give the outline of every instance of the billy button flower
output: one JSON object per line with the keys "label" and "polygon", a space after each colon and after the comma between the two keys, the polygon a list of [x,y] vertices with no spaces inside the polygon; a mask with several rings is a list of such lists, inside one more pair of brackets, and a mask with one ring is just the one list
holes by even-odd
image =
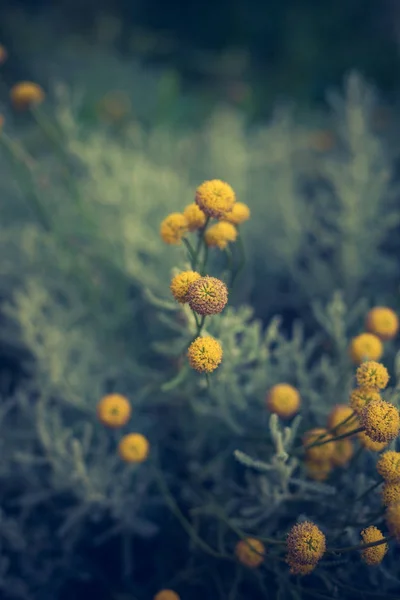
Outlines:
{"label": "billy button flower", "polygon": [[250,568],[256,568],[261,565],[264,559],[266,552],[264,544],[260,540],[253,538],[246,538],[237,542],[235,549],[235,554],[238,560],[244,565]]}
{"label": "billy button flower", "polygon": [[373,386],[382,389],[386,388],[389,380],[389,375],[387,370],[384,365],[373,360],[371,360],[362,363],[357,369],[356,374],[356,378],[357,382],[360,387],[365,386]]}
{"label": "billy button flower", "polygon": [[365,431],[358,433],[358,439],[362,447],[371,451],[375,452],[379,452],[383,450],[388,444],[390,442],[386,441],[382,442],[378,442],[373,440],[367,435]]}
{"label": "billy button flower", "polygon": [[111,428],[116,428],[124,426],[129,420],[131,416],[131,405],[128,399],[122,395],[116,393],[112,394],[108,394],[101,399],[97,406],[97,415],[101,423]]}
{"label": "billy button flower", "polygon": [[184,209],[183,214],[186,219],[188,226],[189,231],[194,231],[203,227],[206,223],[207,218],[206,214],[202,211],[196,203],[192,203]]}
{"label": "billy button flower", "polygon": [[315,481],[323,481],[327,480],[329,476],[332,471],[332,462],[329,460],[321,461],[311,460],[309,459],[304,462],[305,465],[307,476]]}
{"label": "billy button flower", "polygon": [[180,596],[174,591],[169,589],[165,589],[160,591],[155,595],[153,600],[180,600]]}
{"label": "billy button flower", "polygon": [[228,243],[235,242],[237,238],[237,230],[233,224],[223,221],[221,221],[208,228],[208,229],[205,233],[204,237],[206,245],[210,247],[217,247],[222,250],[227,247]]}
{"label": "billy button flower", "polygon": [[[304,434],[302,442],[306,452],[307,459],[319,462],[330,460],[333,454],[334,450],[333,442],[329,443],[322,443],[334,438],[325,428],[314,428]],[[322,444],[313,446],[314,442],[316,444]]]}
{"label": "billy button flower", "polygon": [[210,336],[206,336],[202,337],[198,337],[190,344],[188,351],[188,358],[190,366],[197,371],[201,373],[211,373],[220,365],[223,355],[222,346],[218,341]]}
{"label": "billy button flower", "polygon": [[250,218],[250,210],[248,206],[244,203],[240,202],[236,202],[233,206],[232,211],[228,212],[223,216],[223,220],[232,224],[237,225],[241,224],[246,221]]}
{"label": "billy button flower", "polygon": [[10,91],[10,96],[11,102],[14,108],[21,111],[26,110],[32,106],[40,104],[45,100],[45,94],[41,86],[33,82],[27,81],[22,81],[13,86]]}
{"label": "billy button flower", "polygon": [[178,302],[183,304],[188,302],[189,298],[188,295],[189,289],[192,283],[200,278],[201,276],[198,272],[194,271],[185,271],[176,275],[172,280],[170,285],[170,289],[173,296]]}
{"label": "billy button flower", "polygon": [[363,408],[372,400],[382,400],[381,396],[376,387],[370,386],[363,386],[358,388],[357,388],[351,392],[349,403],[351,407],[357,415],[361,414]]}
{"label": "billy button flower", "polygon": [[391,504],[391,503],[400,502],[400,482],[394,482],[390,483],[386,481],[383,486],[381,494],[382,498],[382,502],[385,507]]}
{"label": "billy button flower", "polygon": [[285,383],[280,383],[273,386],[269,391],[266,398],[266,406],[271,412],[276,414],[283,419],[290,418],[298,412],[301,402],[300,394],[296,388],[289,384]]}
{"label": "billy button flower", "polygon": [[382,357],[383,351],[383,344],[379,337],[371,333],[362,333],[352,339],[349,348],[349,353],[351,358],[355,364],[359,364],[365,360],[372,360],[377,361]]}
{"label": "billy button flower", "polygon": [[[365,549],[361,551],[361,557],[365,563],[371,566],[380,564],[388,550],[388,545],[386,542],[379,545],[370,547]],[[367,544],[380,541],[384,539],[382,532],[374,526],[370,526],[361,532],[362,543]]]}
{"label": "billy button flower", "polygon": [[350,439],[346,438],[344,439],[335,441],[333,444],[334,450],[331,458],[331,462],[333,466],[341,467],[345,465],[349,462],[352,457],[354,453],[354,447]]}
{"label": "billy button flower", "polygon": [[330,414],[328,418],[328,429],[334,429],[335,436],[343,435],[350,432],[355,429],[358,425],[358,420],[351,407],[343,404],[337,404],[333,409]]}
{"label": "billy button flower", "polygon": [[122,437],[119,443],[118,448],[119,455],[125,462],[132,463],[140,463],[145,461],[148,457],[150,446],[146,437],[138,433],[131,433]]}
{"label": "billy button flower", "polygon": [[386,510],[385,517],[386,523],[389,530],[390,534],[394,536],[399,543],[400,541],[400,502],[396,502],[389,505]]}
{"label": "billy button flower", "polygon": [[195,280],[190,286],[188,292],[188,300],[190,308],[198,314],[204,316],[218,314],[223,310],[228,300],[228,289],[224,282],[214,277],[206,276]]}
{"label": "billy button flower", "polygon": [[368,313],[366,319],[366,329],[370,332],[376,335],[383,340],[389,340],[394,338],[397,334],[399,327],[399,320],[397,315],[391,308],[378,306],[371,309]]}
{"label": "billy button flower", "polygon": [[377,471],[386,482],[391,483],[400,482],[400,452],[392,451],[387,451],[381,455],[376,465]]}
{"label": "billy button flower", "polygon": [[299,563],[289,556],[286,557],[286,562],[290,567],[290,574],[304,576],[311,573],[315,568],[317,563],[309,564],[303,564]]}
{"label": "billy button flower", "polygon": [[306,565],[315,564],[321,559],[325,552],[326,548],[326,540],[325,536],[319,528],[313,523],[309,521],[307,521],[294,525],[287,536],[287,547],[288,555],[293,562]]}
{"label": "billy button flower", "polygon": [[365,432],[373,441],[380,442],[388,442],[394,439],[398,436],[400,429],[400,417],[398,409],[392,404],[381,400],[375,400],[366,405],[362,411],[360,417],[361,426],[365,428]]}
{"label": "billy button flower", "polygon": [[160,234],[162,239],[166,244],[173,245],[177,245],[181,243],[183,237],[188,230],[188,224],[186,219],[183,214],[179,213],[170,213],[162,222],[160,226]]}
{"label": "billy button flower", "polygon": [[217,179],[204,181],[196,190],[195,201],[199,207],[208,217],[219,218],[223,217],[225,213],[231,211],[236,200],[235,192],[229,184]]}

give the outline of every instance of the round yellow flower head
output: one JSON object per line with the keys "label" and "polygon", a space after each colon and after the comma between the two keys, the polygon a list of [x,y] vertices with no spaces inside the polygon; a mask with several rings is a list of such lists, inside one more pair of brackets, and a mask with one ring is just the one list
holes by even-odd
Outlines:
{"label": "round yellow flower head", "polygon": [[343,466],[349,462],[352,457],[354,453],[354,448],[352,443],[350,439],[346,438],[341,440],[337,440],[334,444],[334,450],[333,454],[331,458],[332,465],[339,467]]}
{"label": "round yellow flower head", "polygon": [[188,358],[190,366],[197,371],[203,373],[211,373],[219,366],[222,360],[223,353],[221,343],[211,336],[205,336],[203,337],[198,337],[190,344],[188,351]]}
{"label": "round yellow flower head", "polygon": [[140,463],[145,461],[148,457],[150,446],[146,437],[138,433],[131,433],[122,437],[119,443],[118,449],[120,457],[126,462],[133,463]]}
{"label": "round yellow flower head", "polygon": [[266,405],[269,410],[282,418],[290,418],[298,412],[301,402],[300,394],[296,388],[286,383],[280,383],[273,386],[269,391],[266,398]]}
{"label": "round yellow flower head", "polygon": [[385,507],[392,503],[400,502],[400,481],[392,483],[386,482],[385,483],[382,488],[382,502]]}
{"label": "round yellow flower head", "polygon": [[231,211],[236,200],[235,192],[230,185],[220,180],[216,179],[203,182],[196,190],[195,202],[205,214],[211,217],[218,218],[223,217],[225,213]]}
{"label": "round yellow flower head", "polygon": [[316,564],[322,557],[326,549],[326,540],[325,536],[319,528],[312,522],[306,521],[293,526],[287,537],[287,548],[289,557],[294,561],[301,564]]}
{"label": "round yellow flower head", "polygon": [[376,387],[372,386],[364,386],[357,388],[351,392],[350,399],[349,403],[351,408],[354,410],[357,415],[360,415],[363,408],[367,404],[372,400],[381,400],[381,396]]}
{"label": "round yellow flower head", "polygon": [[120,394],[115,393],[113,394],[108,394],[101,399],[97,406],[97,415],[100,421],[105,425],[112,428],[116,428],[124,426],[129,420],[131,416],[131,405],[128,399]]}
{"label": "round yellow flower head", "polygon": [[[382,544],[375,546],[367,548],[361,552],[361,556],[364,562],[369,565],[377,565],[381,563],[385,555],[388,550],[388,543],[382,543]],[[370,543],[377,542],[384,539],[382,532],[374,526],[370,526],[361,532],[362,543],[366,544]]]}
{"label": "round yellow flower head", "polygon": [[205,226],[206,220],[206,215],[199,207],[196,203],[191,203],[193,204],[188,205],[183,212],[183,214],[187,221],[188,225],[189,231],[194,231],[201,228]]}
{"label": "round yellow flower head", "polygon": [[379,452],[385,448],[388,444],[390,442],[377,442],[373,440],[367,435],[365,431],[358,433],[358,438],[361,445],[362,446],[367,449],[374,452]]}
{"label": "round yellow flower head", "polygon": [[323,481],[327,480],[332,470],[332,462],[329,460],[322,461],[310,460],[309,459],[305,461],[306,472],[308,477],[316,481]]}
{"label": "round yellow flower head", "polygon": [[386,511],[385,517],[387,526],[391,535],[395,537],[397,541],[400,541],[400,502],[396,502],[389,505]]}
{"label": "round yellow flower head", "polygon": [[170,287],[172,294],[177,301],[183,304],[188,302],[189,299],[188,294],[189,288],[192,283],[197,280],[202,276],[198,272],[192,271],[185,271],[178,274],[173,278],[171,282]]}
{"label": "round yellow flower head", "polygon": [[261,541],[254,538],[248,538],[239,541],[236,545],[235,550],[235,554],[237,558],[241,563],[250,568],[256,568],[262,564],[266,552],[264,544]]}
{"label": "round yellow flower head", "polygon": [[330,414],[328,418],[328,429],[334,429],[334,434],[336,436],[351,432],[353,430],[358,426],[358,420],[353,410],[350,406],[342,404],[337,404],[333,409]]}
{"label": "round yellow flower head", "polygon": [[288,555],[286,558],[286,562],[290,567],[290,573],[294,575],[298,575],[303,576],[311,573],[315,568],[317,563],[307,564],[303,564],[296,562],[293,558]]}
{"label": "round yellow flower head", "polygon": [[[325,443],[323,444],[314,446],[310,448],[306,448],[306,455],[308,459],[321,462],[331,459],[334,451],[334,447],[333,443]],[[303,437],[303,446],[305,447],[315,442],[319,444],[333,438],[333,436],[324,428],[314,428],[305,433]]]}
{"label": "round yellow flower head", "polygon": [[240,202],[236,202],[233,206],[232,210],[223,216],[224,221],[231,223],[234,225],[238,225],[244,222],[250,218],[250,210],[248,206],[244,203]]}
{"label": "round yellow flower head", "polygon": [[389,380],[389,375],[387,370],[384,365],[375,361],[371,360],[363,363],[357,368],[356,375],[357,382],[360,387],[367,386],[369,387],[372,386],[382,389],[386,388]]}
{"label": "round yellow flower head", "polygon": [[359,364],[365,360],[372,360],[377,361],[382,357],[383,351],[383,344],[379,337],[371,333],[362,333],[352,339],[349,348],[349,353],[354,363]]}
{"label": "round yellow flower head", "polygon": [[165,589],[160,591],[155,595],[153,600],[180,600],[180,596],[174,591],[169,589]]}
{"label": "round yellow flower head", "polygon": [[392,404],[381,400],[375,400],[366,405],[361,413],[360,418],[361,426],[363,426],[367,434],[373,441],[382,442],[387,442],[393,440],[398,436],[400,429],[400,417],[398,409]]}
{"label": "round yellow flower head", "polygon": [[207,246],[212,247],[217,247],[222,250],[225,249],[230,242],[235,242],[237,238],[237,231],[236,227],[232,224],[224,221],[220,221],[209,228],[205,233],[204,239]]}
{"label": "round yellow flower head", "polygon": [[218,314],[223,310],[227,303],[228,299],[228,290],[226,284],[222,281],[214,277],[206,276],[194,281],[190,286],[188,292],[188,300],[190,308],[202,316]]}
{"label": "round yellow flower head", "polygon": [[0,45],[0,65],[3,65],[6,61],[8,57],[8,54],[6,49],[1,43]]}
{"label": "round yellow flower head", "polygon": [[162,222],[160,226],[160,233],[161,237],[166,244],[175,245],[180,244],[183,236],[188,230],[188,224],[186,219],[183,214],[179,213],[170,213]]}
{"label": "round yellow flower head", "polygon": [[391,483],[400,482],[400,452],[392,451],[387,451],[381,455],[377,463],[376,467],[377,471],[385,481]]}
{"label": "round yellow flower head", "polygon": [[37,105],[43,102],[45,98],[45,94],[42,88],[37,83],[26,81],[15,84],[10,91],[10,96],[13,107],[17,110],[26,110],[33,105]]}
{"label": "round yellow flower head", "polygon": [[395,337],[399,328],[399,321],[398,317],[394,311],[387,307],[382,307],[378,306],[371,309],[368,313],[366,319],[366,329],[370,332],[376,335],[383,340],[389,340]]}

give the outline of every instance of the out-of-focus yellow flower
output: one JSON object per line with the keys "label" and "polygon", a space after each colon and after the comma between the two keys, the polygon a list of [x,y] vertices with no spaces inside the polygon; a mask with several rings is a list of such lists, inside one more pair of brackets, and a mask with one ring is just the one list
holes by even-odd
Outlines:
{"label": "out-of-focus yellow flower", "polygon": [[363,386],[352,390],[349,403],[351,408],[359,415],[360,415],[363,408],[372,400],[382,400],[381,396],[376,387],[370,386]]}
{"label": "out-of-focus yellow flower", "polygon": [[188,294],[189,288],[194,281],[198,280],[201,276],[198,272],[194,271],[184,271],[174,276],[171,282],[170,287],[172,294],[177,301],[183,304],[189,301]]}
{"label": "out-of-focus yellow flower", "polygon": [[223,355],[222,347],[219,341],[210,336],[206,336],[202,337],[198,337],[190,344],[188,351],[188,358],[190,366],[197,371],[203,373],[211,373],[220,365]]}
{"label": "out-of-focus yellow flower", "polygon": [[377,463],[376,467],[377,471],[385,481],[391,483],[400,482],[400,452],[392,451],[387,451],[381,455]]}
{"label": "out-of-focus yellow flower", "polygon": [[223,218],[224,221],[231,223],[234,225],[238,225],[246,221],[250,218],[250,210],[248,206],[244,203],[240,202],[236,202],[233,206],[232,210],[224,215]]}
{"label": "out-of-focus yellow flower", "polygon": [[298,412],[301,402],[299,391],[291,385],[286,383],[280,383],[273,386],[269,391],[266,398],[266,403],[267,407],[271,412],[276,414],[283,419],[291,417]]}
{"label": "out-of-focus yellow flower", "polygon": [[183,212],[188,224],[189,231],[194,231],[203,227],[204,227],[207,218],[206,215],[199,207],[196,203],[192,203],[185,208]]}
{"label": "out-of-focus yellow flower", "polygon": [[186,219],[183,214],[179,213],[170,213],[162,222],[160,226],[160,233],[161,237],[166,244],[176,245],[181,243],[182,238],[188,230],[188,224]]}
{"label": "out-of-focus yellow flower", "polygon": [[10,91],[10,96],[13,107],[17,110],[26,110],[32,106],[37,105],[43,102],[45,98],[44,90],[37,83],[26,81],[22,81],[13,86]]}
{"label": "out-of-focus yellow flower", "polygon": [[266,552],[264,544],[260,540],[253,538],[247,538],[239,541],[236,545],[235,550],[235,554],[238,560],[244,565],[250,568],[256,568],[261,565],[264,559]]}
{"label": "out-of-focus yellow flower", "polygon": [[237,238],[237,230],[233,224],[223,221],[221,221],[208,228],[204,235],[205,243],[210,247],[217,247],[222,250],[227,247],[228,243],[235,242]]}
{"label": "out-of-focus yellow flower", "polygon": [[174,591],[169,589],[165,589],[160,591],[155,595],[153,600],[180,600],[180,596]]}
{"label": "out-of-focus yellow flower", "polygon": [[148,457],[150,446],[146,437],[138,433],[131,433],[122,437],[119,443],[118,449],[120,457],[126,462],[131,463],[140,463],[145,461]]}
{"label": "out-of-focus yellow flower", "polygon": [[378,442],[373,440],[367,435],[365,431],[358,433],[358,438],[361,445],[362,446],[367,449],[374,452],[379,452],[385,448],[388,444],[390,442],[384,441],[386,442]]}
{"label": "out-of-focus yellow flower", "polygon": [[292,559],[289,555],[285,558],[287,563],[290,567],[290,573],[294,575],[298,575],[303,576],[311,573],[316,567],[317,563],[309,564],[301,564]]}
{"label": "out-of-focus yellow flower", "polygon": [[101,99],[98,104],[98,112],[101,119],[109,123],[117,123],[126,117],[130,112],[132,107],[131,100],[126,92],[119,90],[113,90],[106,93]]}
{"label": "out-of-focus yellow flower", "polygon": [[392,503],[400,502],[400,482],[395,482],[391,483],[387,482],[382,486],[382,502],[385,507]]}
{"label": "out-of-focus yellow flower", "polygon": [[321,461],[311,460],[309,459],[305,461],[306,472],[308,477],[316,481],[323,481],[327,480],[329,476],[332,471],[332,462],[329,460]]}
{"label": "out-of-focus yellow flower", "polygon": [[[306,455],[308,459],[319,462],[323,462],[327,460],[330,460],[334,451],[334,447],[333,442],[329,443],[321,443],[334,438],[325,428],[314,428],[305,433],[303,437],[303,445],[306,450]],[[322,445],[318,445],[308,448],[307,447],[315,442]]]}
{"label": "out-of-focus yellow flower", "polygon": [[287,546],[288,554],[291,560],[297,563],[306,565],[315,564],[321,559],[326,549],[326,538],[322,531],[313,523],[308,521],[294,525],[287,536]]}
{"label": "out-of-focus yellow flower", "polygon": [[5,47],[1,44],[0,45],[0,66],[4,64],[6,61],[8,57],[8,53]]}
{"label": "out-of-focus yellow flower", "polygon": [[335,441],[333,445],[334,449],[331,459],[332,465],[339,467],[343,466],[349,462],[352,457],[354,453],[354,448],[352,443],[350,439],[346,438],[344,439]]}
{"label": "out-of-focus yellow flower", "polygon": [[[386,542],[379,545],[367,548],[361,552],[361,556],[365,563],[369,565],[377,565],[381,563],[384,557],[388,550],[388,545]],[[361,531],[362,543],[367,544],[380,541],[384,539],[382,532],[374,526],[371,526]]]}
{"label": "out-of-focus yellow flower", "polygon": [[386,510],[385,517],[387,526],[391,535],[395,537],[397,541],[400,541],[400,502],[396,502],[389,505]]}
{"label": "out-of-focus yellow flower", "polygon": [[105,425],[109,427],[116,428],[124,426],[130,419],[132,410],[131,405],[128,399],[122,395],[115,393],[113,394],[108,394],[101,399],[97,406],[97,414],[100,421]]}
{"label": "out-of-focus yellow flower", "polygon": [[350,406],[343,404],[337,404],[333,409],[330,414],[328,418],[328,429],[335,429],[334,434],[336,436],[351,432],[353,430],[358,426],[358,420],[353,410]]}
{"label": "out-of-focus yellow flower", "polygon": [[361,426],[365,428],[365,432],[373,441],[382,442],[387,442],[396,438],[399,433],[400,427],[400,417],[398,409],[392,404],[381,400],[371,401],[371,402],[365,406],[360,416],[360,420]]}
{"label": "out-of-focus yellow flower", "polygon": [[383,344],[379,337],[371,333],[362,333],[352,339],[349,348],[349,353],[354,363],[359,364],[365,360],[370,360],[377,361],[382,357],[383,351]]}
{"label": "out-of-focus yellow flower", "polygon": [[368,313],[366,319],[366,329],[379,337],[383,340],[389,340],[395,337],[399,328],[399,320],[397,315],[391,308],[378,306],[371,309]]}
{"label": "out-of-focus yellow flower", "polygon": [[386,388],[389,380],[389,375],[387,370],[384,365],[375,361],[371,360],[363,363],[357,368],[356,375],[357,382],[360,387],[365,386],[373,386],[382,389]]}
{"label": "out-of-focus yellow flower", "polygon": [[211,217],[218,218],[223,217],[225,213],[231,211],[236,200],[235,192],[229,184],[217,179],[204,181],[196,190],[195,202],[205,214]]}
{"label": "out-of-focus yellow flower", "polygon": [[226,306],[228,299],[228,290],[226,284],[221,280],[214,277],[204,276],[194,281],[190,286],[188,292],[188,300],[190,308],[200,315],[210,315],[219,314]]}

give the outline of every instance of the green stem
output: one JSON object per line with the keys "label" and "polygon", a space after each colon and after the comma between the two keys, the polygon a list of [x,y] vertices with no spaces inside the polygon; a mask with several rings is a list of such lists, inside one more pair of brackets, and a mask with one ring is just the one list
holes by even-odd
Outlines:
{"label": "green stem", "polygon": [[368,488],[362,494],[355,498],[354,503],[359,501],[366,496],[372,491],[378,487],[383,481],[383,479],[380,480],[376,482]]}
{"label": "green stem", "polygon": [[193,265],[193,270],[196,270],[201,250],[202,245],[204,241],[204,234],[210,220],[210,217],[208,216],[204,225],[199,231],[198,234],[198,239],[196,248],[195,253]]}
{"label": "green stem", "polygon": [[206,272],[206,268],[208,257],[208,247],[206,244],[204,247],[204,252],[202,265],[200,271],[200,273],[203,277],[204,276]]}
{"label": "green stem", "polygon": [[347,552],[355,550],[359,550],[361,551],[367,548],[372,547],[378,546],[388,542],[393,539],[393,536],[387,536],[383,538],[383,539],[365,544],[361,544],[350,546],[340,548],[326,549],[326,553],[334,554]]}
{"label": "green stem", "polygon": [[188,251],[190,259],[191,266],[192,270],[196,270],[194,269],[195,259],[196,261],[195,251],[187,238],[183,237],[182,240]]}
{"label": "green stem", "polygon": [[237,246],[239,253],[239,263],[237,269],[232,274],[231,282],[230,283],[230,287],[233,288],[235,282],[245,265],[246,259],[245,251],[243,242],[242,238],[239,233],[237,239]]}
{"label": "green stem", "polygon": [[[359,427],[344,434],[325,440],[319,442],[315,441],[314,442],[303,447],[304,452],[305,451],[309,449],[314,447],[318,447],[324,445],[328,443],[332,443],[339,440],[352,436],[363,431],[364,431],[364,427]],[[323,437],[325,437],[329,434],[323,434],[322,438]]]}

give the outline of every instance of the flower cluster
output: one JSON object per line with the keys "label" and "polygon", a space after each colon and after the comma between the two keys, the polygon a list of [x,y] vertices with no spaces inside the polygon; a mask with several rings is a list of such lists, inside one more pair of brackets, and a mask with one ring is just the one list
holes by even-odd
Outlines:
{"label": "flower cluster", "polygon": [[383,342],[394,338],[398,332],[399,322],[397,315],[391,308],[378,306],[371,309],[368,313],[365,320],[365,331],[352,339],[349,346],[349,353],[354,363],[359,364],[366,360],[369,361],[379,361],[383,355],[384,349]]}

